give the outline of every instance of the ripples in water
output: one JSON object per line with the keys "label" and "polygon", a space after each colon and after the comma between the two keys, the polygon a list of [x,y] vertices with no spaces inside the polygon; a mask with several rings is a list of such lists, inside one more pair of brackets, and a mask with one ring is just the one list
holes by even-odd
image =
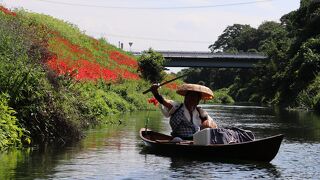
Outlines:
{"label": "ripples in water", "polygon": [[[220,127],[227,127],[234,126],[254,131],[257,138],[261,138],[281,133],[286,136],[275,159],[270,163],[264,164],[253,162],[232,162],[228,161],[222,162],[203,161],[180,158],[165,157],[144,152],[142,142],[138,136],[139,129],[145,126],[146,112],[141,112],[123,115],[122,119],[126,122],[124,126],[117,127],[101,128],[88,131],[86,138],[79,143],[63,149],[51,148],[45,150],[23,151],[18,150],[0,154],[0,179],[219,179],[316,179],[320,178],[320,117],[316,114],[276,111],[265,107],[231,106],[203,106],[218,123]],[[168,119],[164,119],[158,111],[150,113],[149,127],[156,131],[169,134],[170,130]]]}

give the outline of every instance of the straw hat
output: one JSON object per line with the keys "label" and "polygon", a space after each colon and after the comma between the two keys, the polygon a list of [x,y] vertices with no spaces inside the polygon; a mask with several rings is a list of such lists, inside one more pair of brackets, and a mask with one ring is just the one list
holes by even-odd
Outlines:
{"label": "straw hat", "polygon": [[201,99],[208,100],[208,99],[212,99],[214,96],[212,91],[207,87],[202,85],[194,84],[184,84],[178,88],[176,92],[181,95],[184,96],[186,95],[187,91],[191,91],[200,92],[202,94]]}

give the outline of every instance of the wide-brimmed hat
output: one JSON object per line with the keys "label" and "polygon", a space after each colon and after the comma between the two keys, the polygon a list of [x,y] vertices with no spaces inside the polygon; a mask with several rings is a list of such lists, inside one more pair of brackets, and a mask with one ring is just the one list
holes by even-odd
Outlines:
{"label": "wide-brimmed hat", "polygon": [[193,91],[201,93],[201,99],[208,100],[208,99],[212,99],[214,96],[212,90],[207,87],[202,85],[194,84],[184,84],[182,85],[178,88],[176,92],[181,95],[184,96],[185,96],[188,91]]}

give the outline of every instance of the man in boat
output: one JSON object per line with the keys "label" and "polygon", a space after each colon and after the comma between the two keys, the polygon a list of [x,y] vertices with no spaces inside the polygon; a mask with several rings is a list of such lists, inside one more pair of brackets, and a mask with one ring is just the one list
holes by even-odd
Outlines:
{"label": "man in boat", "polygon": [[165,99],[158,93],[159,84],[154,84],[151,88],[151,92],[161,105],[161,109],[165,117],[170,117],[170,125],[172,129],[172,136],[181,138],[187,140],[192,140],[193,134],[201,129],[208,128],[217,128],[217,124],[213,120],[206,111],[199,107],[197,107],[201,99],[206,100],[213,98],[213,93],[208,87],[196,84],[184,84],[178,88],[177,93],[185,97],[183,103],[173,102],[175,101]]}

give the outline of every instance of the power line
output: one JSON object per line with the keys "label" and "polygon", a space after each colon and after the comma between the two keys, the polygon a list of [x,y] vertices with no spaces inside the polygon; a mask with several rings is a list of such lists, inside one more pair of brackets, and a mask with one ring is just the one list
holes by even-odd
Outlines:
{"label": "power line", "polygon": [[183,9],[195,9],[214,8],[219,7],[234,6],[245,5],[261,3],[271,1],[275,1],[273,0],[259,0],[243,2],[235,3],[218,4],[214,5],[210,5],[194,6],[186,6],[166,7],[141,7],[121,6],[104,6],[96,5],[82,4],[74,3],[60,2],[49,0],[38,0],[36,1],[40,1],[53,4],[65,5],[74,6],[89,7],[98,8],[113,9],[117,9],[136,10],[164,10]]}

